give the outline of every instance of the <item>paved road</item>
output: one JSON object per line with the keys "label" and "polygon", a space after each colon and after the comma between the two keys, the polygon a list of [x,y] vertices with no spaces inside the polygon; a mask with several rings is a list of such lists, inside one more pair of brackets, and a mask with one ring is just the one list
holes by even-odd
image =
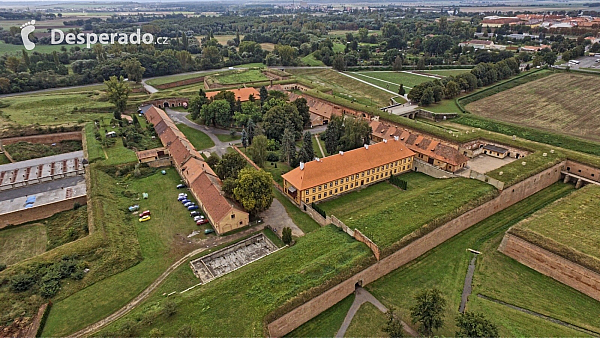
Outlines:
{"label": "paved road", "polygon": [[460,306],[459,307],[459,312],[464,313],[468,299],[472,291],[472,282],[475,269],[475,263],[477,255],[475,254],[471,260],[467,272],[464,283]]}
{"label": "paved road", "polygon": [[274,199],[271,207],[267,210],[261,213],[261,217],[265,226],[269,226],[275,229],[280,237],[284,227],[289,227],[292,231],[292,235],[296,237],[300,237],[304,236],[304,232],[297,226],[289,216],[284,207],[277,199]]}
{"label": "paved road", "polygon": [[87,336],[95,332],[117,320],[128,313],[147,298],[170,274],[180,266],[188,261],[192,257],[208,249],[230,242],[237,240],[247,235],[263,229],[263,227],[252,227],[235,234],[223,237],[212,237],[201,242],[202,248],[199,248],[189,253],[174,263],[166,270],[149,286],[140,294],[127,304],[117,311],[105,318],[69,336],[70,338]]}
{"label": "paved road", "polygon": [[[385,313],[389,310],[371,294],[366,290],[361,287],[358,287],[355,292],[355,299],[348,312],[340,328],[336,334],[336,338],[344,336],[352,320],[356,313],[359,309],[362,304],[369,302],[376,306],[381,312]],[[402,322],[403,327],[405,331],[414,337],[418,336],[416,331],[406,324],[407,323]]]}

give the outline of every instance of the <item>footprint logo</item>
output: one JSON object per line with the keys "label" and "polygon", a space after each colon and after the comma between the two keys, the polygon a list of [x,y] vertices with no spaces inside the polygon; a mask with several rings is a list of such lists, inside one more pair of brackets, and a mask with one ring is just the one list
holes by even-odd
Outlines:
{"label": "footprint logo", "polygon": [[31,50],[35,48],[35,43],[31,42],[29,39],[29,34],[31,34],[35,29],[35,20],[32,20],[20,26],[21,30],[21,35],[24,46],[27,50]]}

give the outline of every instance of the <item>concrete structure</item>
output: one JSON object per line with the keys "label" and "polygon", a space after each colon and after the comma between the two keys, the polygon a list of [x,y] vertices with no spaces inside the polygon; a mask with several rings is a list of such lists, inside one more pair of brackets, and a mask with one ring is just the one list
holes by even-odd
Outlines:
{"label": "concrete structure", "polygon": [[153,124],[159,138],[170,155],[175,166],[184,181],[187,185],[210,222],[219,235],[239,228],[249,224],[249,214],[235,203],[224,196],[221,189],[221,181],[203,158],[165,112],[157,107],[151,106],[144,114],[148,121]]}
{"label": "concrete structure", "polygon": [[76,176],[84,174],[84,163],[85,163],[83,151],[78,151],[67,153],[8,164],[0,165],[0,191],[46,182],[62,178]]}
{"label": "concrete structure", "polygon": [[251,237],[210,254],[197,259],[190,262],[190,265],[196,277],[200,278],[202,283],[206,283],[266,256],[278,249],[276,245],[269,240],[262,232]]}
{"label": "concrete structure", "polygon": [[446,171],[455,172],[465,167],[468,160],[468,157],[461,153],[456,147],[436,139],[431,138],[411,131],[407,129],[390,123],[374,120],[369,123],[372,129],[372,140],[378,142],[384,139],[390,139],[396,137],[402,142],[406,144],[409,149],[416,153],[415,157],[434,166]]}
{"label": "concrete structure", "polygon": [[304,163],[282,176],[284,192],[298,204],[317,202],[330,197],[338,195],[387,179],[391,176],[400,174],[412,170],[414,152],[407,148],[405,144],[394,138],[372,145],[366,145],[360,148]]}
{"label": "concrete structure", "polygon": [[495,42],[488,40],[471,40],[469,41],[459,43],[459,46],[464,47],[478,49],[499,50],[503,50],[507,47],[503,45],[497,45],[493,43]]}
{"label": "concrete structure", "polygon": [[483,149],[483,154],[502,159],[506,157],[508,155],[509,151],[508,149],[490,144],[486,144],[482,149]]}

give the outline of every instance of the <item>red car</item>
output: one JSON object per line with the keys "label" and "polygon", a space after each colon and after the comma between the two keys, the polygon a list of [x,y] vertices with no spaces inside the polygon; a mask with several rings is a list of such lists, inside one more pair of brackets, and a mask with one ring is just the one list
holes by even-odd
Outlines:
{"label": "red car", "polygon": [[149,216],[151,214],[149,210],[145,210],[147,211],[144,211],[141,213],[139,215],[140,218],[145,216]]}
{"label": "red car", "polygon": [[202,225],[208,223],[208,220],[206,219],[201,219],[197,221],[196,224],[198,225]]}

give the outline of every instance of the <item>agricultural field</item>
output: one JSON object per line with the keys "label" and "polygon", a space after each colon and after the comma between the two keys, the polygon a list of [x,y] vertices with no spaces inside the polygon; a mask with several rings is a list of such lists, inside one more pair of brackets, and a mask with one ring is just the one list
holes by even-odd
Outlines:
{"label": "agricultural field", "polygon": [[428,74],[437,75],[444,77],[451,76],[456,76],[461,74],[468,73],[472,70],[470,69],[439,69],[437,70],[430,70],[418,71],[420,72]]}
{"label": "agricultural field", "polygon": [[481,201],[494,195],[495,189],[491,185],[475,180],[459,178],[445,179],[436,179],[421,173],[411,172],[398,176],[403,180],[407,181],[409,187],[406,191],[386,182],[377,183],[364,189],[346,194],[329,201],[318,204],[329,215],[334,215],[344,222],[351,229],[357,228],[383,249],[387,248],[407,235],[437,218],[446,216],[462,207],[473,207],[479,205]]}
{"label": "agricultural field", "polygon": [[[266,315],[285,303],[297,297],[304,291],[349,274],[359,265],[371,259],[371,253],[365,245],[352,239],[332,226],[327,226],[312,232],[298,239],[295,245],[272,254],[209,283],[182,294],[175,295],[170,298],[176,305],[176,312],[170,316],[161,315],[163,305],[166,301],[162,293],[172,291],[161,286],[147,301],[127,315],[100,332],[99,335],[120,335],[126,330],[140,336],[147,335],[152,328],[160,328],[166,336],[175,336],[182,326],[189,326],[194,336],[256,336],[263,335],[263,320]],[[174,279],[179,276],[173,275],[164,284],[177,283]],[[192,313],[194,320],[190,320]]]}
{"label": "agricultural field", "polygon": [[[9,54],[15,54],[20,56],[25,48],[21,45],[8,44],[2,41],[0,44],[0,55]],[[36,44],[36,46],[32,52],[45,53],[50,53],[54,51],[60,52],[63,45],[50,45]],[[66,48],[69,48],[77,46],[83,49],[88,47],[84,44],[82,45],[70,45]]]}
{"label": "agricultural field", "polygon": [[211,138],[207,135],[201,131],[188,126],[182,123],[183,124],[177,124],[178,129],[181,131],[197,150],[201,150],[213,147],[215,145]]}
{"label": "agricultural field", "polygon": [[558,73],[518,86],[468,104],[465,108],[474,114],[522,126],[560,133],[595,141],[600,141],[600,121],[597,117],[600,113],[600,94],[596,89],[598,81],[598,76],[569,73]]}
{"label": "agricultural field", "polygon": [[594,185],[588,185],[570,195],[568,199],[560,200],[542,210],[511,228],[510,232],[524,239],[567,259],[585,266],[600,273],[600,234],[598,230],[600,223],[600,209],[597,204],[600,199],[600,186]]}
{"label": "agricultural field", "polygon": [[[365,287],[370,292],[387,307],[394,306],[401,319],[410,324],[410,308],[414,303],[414,296],[422,290],[434,287],[441,290],[448,303],[444,317],[445,321],[443,327],[434,333],[439,336],[454,336],[457,329],[453,321],[458,312],[467,266],[474,255],[465,250],[470,248],[483,253],[477,257],[472,293],[468,300],[466,311],[481,312],[499,327],[500,336],[580,336],[588,334],[550,322],[546,320],[479,297],[480,294],[570,323],[600,333],[600,303],[503,255],[497,249],[507,229],[553,202],[570,194],[574,189],[573,185],[560,183],[555,184],[469,228],[422,256]],[[337,330],[345,317],[334,313],[347,311],[345,300],[299,328],[294,332],[303,332],[307,336],[316,336],[319,331],[310,329],[317,322],[327,322]],[[376,319],[368,315],[355,317],[351,325],[368,326]]]}
{"label": "agricultural field", "polygon": [[343,75],[333,70],[327,69],[288,69],[287,71],[298,77],[302,78],[309,81],[313,84],[333,89],[333,95],[345,99],[369,106],[374,107],[380,107],[389,105],[391,97],[396,95],[377,89],[371,86]]}
{"label": "agricultural field", "polygon": [[214,73],[194,73],[188,74],[190,73],[186,74],[180,74],[176,75],[164,76],[159,77],[150,79],[145,82],[148,84],[154,86],[185,80],[195,78],[201,77],[212,74]]}

